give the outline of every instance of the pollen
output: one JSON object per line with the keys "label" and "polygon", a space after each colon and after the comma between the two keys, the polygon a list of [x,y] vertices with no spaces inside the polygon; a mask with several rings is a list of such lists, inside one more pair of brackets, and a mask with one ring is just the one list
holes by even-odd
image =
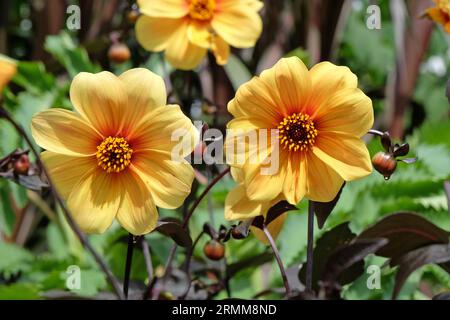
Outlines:
{"label": "pollen", "polygon": [[216,0],[190,0],[189,7],[189,16],[193,19],[202,21],[206,21],[210,20],[213,16],[214,11],[216,3],[215,4]]}
{"label": "pollen", "polygon": [[131,160],[133,151],[128,142],[122,137],[112,137],[110,136],[103,140],[103,141],[97,148],[96,159],[97,157],[98,164],[102,169],[109,173],[118,173],[124,170],[131,164]]}
{"label": "pollen", "polygon": [[280,143],[282,147],[290,151],[305,151],[311,148],[315,144],[315,140],[318,136],[318,132],[314,125],[314,122],[311,120],[309,115],[302,113],[295,113],[285,117],[278,125]]}

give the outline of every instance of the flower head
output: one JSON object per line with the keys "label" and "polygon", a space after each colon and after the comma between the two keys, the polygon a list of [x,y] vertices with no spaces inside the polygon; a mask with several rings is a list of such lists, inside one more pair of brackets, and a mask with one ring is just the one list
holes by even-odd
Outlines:
{"label": "flower head", "polygon": [[[231,191],[226,202],[226,219],[239,219],[262,214],[273,204],[283,199],[295,205],[304,197],[313,201],[326,202],[330,201],[336,196],[344,182],[360,178],[370,174],[372,169],[369,153],[361,138],[373,126],[373,110],[371,101],[357,86],[357,77],[346,67],[340,67],[327,62],[319,63],[309,71],[298,57],[283,58],[273,67],[242,86],[228,105],[228,109],[235,118],[228,125],[229,132],[240,131],[244,136],[251,132],[271,129],[277,133],[275,143],[267,143],[268,155],[278,152],[279,168],[274,174],[261,174],[267,158],[249,156],[260,152],[260,143],[252,143],[246,139],[238,139],[240,135],[227,135],[227,145],[239,143],[245,144],[245,157],[242,163],[230,163],[235,172],[234,176],[238,184],[237,189]],[[226,152],[234,154],[227,159],[236,159],[237,149],[227,147]]]}
{"label": "flower head", "polygon": [[0,94],[3,89],[17,72],[17,67],[15,62],[7,57],[2,55],[0,55]]}
{"label": "flower head", "polygon": [[437,23],[441,24],[444,28],[446,32],[450,34],[450,1],[448,0],[434,0],[436,6],[428,9],[426,10],[426,14],[434,21]]}
{"label": "flower head", "polygon": [[41,147],[47,150],[42,153],[42,159],[56,188],[65,199],[76,221],[85,233],[103,233],[111,224],[115,217],[126,230],[135,235],[148,233],[155,228],[158,216],[156,206],[167,208],[178,208],[190,192],[194,175],[192,167],[187,162],[174,160],[172,153],[175,145],[180,142],[172,140],[172,132],[182,129],[185,134],[184,138],[189,144],[185,156],[193,150],[198,138],[196,129],[191,122],[176,105],[166,105],[166,91],[163,79],[145,69],[132,69],[118,77],[108,72],[102,72],[97,74],[81,73],[76,76],[71,84],[70,93],[71,100],[77,113],[60,109],[52,109],[36,114],[32,121],[32,133],[35,140]]}
{"label": "flower head", "polygon": [[262,21],[257,12],[262,8],[263,4],[258,0],[139,0],[138,5],[142,15],[136,23],[136,35],[139,42],[144,48],[150,51],[165,51],[166,58],[174,67],[182,69],[192,69],[198,66],[208,50],[212,51],[218,64],[226,64],[229,55],[230,45],[237,48],[246,48],[254,46],[262,31]]}

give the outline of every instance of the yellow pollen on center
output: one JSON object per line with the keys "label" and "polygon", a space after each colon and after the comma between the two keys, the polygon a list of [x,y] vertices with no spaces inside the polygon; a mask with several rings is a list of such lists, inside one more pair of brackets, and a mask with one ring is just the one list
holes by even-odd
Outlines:
{"label": "yellow pollen on center", "polygon": [[280,144],[286,149],[290,151],[302,151],[307,150],[313,146],[315,142],[316,137],[318,136],[318,132],[314,125],[314,122],[310,119],[309,115],[302,113],[295,113],[285,117],[278,125],[279,135]]}
{"label": "yellow pollen on center", "polygon": [[109,173],[118,173],[126,169],[131,163],[131,161],[133,150],[125,139],[121,137],[114,137],[108,136],[97,148],[96,157],[98,162],[98,166],[99,166],[104,170]]}
{"label": "yellow pollen on center", "polygon": [[206,21],[210,20],[213,16],[214,10],[216,5],[215,0],[190,0],[189,7],[189,14],[192,19],[200,20],[202,21]]}

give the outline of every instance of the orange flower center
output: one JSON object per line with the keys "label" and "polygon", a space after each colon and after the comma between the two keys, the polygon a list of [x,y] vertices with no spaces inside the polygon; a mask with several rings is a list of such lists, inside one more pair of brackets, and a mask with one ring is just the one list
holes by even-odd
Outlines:
{"label": "orange flower center", "polygon": [[314,122],[310,119],[309,115],[302,113],[295,113],[288,116],[283,119],[278,126],[280,143],[285,149],[296,151],[301,150],[299,151],[307,150],[314,145],[315,139],[318,135],[318,132],[314,125]]}
{"label": "orange flower center", "polygon": [[113,137],[109,136],[97,147],[97,151],[96,155],[99,166],[104,170],[109,173],[118,173],[122,171],[128,167],[131,163],[131,161],[133,150],[125,139],[121,137]]}
{"label": "orange flower center", "polygon": [[204,21],[210,20],[213,16],[214,11],[215,7],[215,0],[190,0],[189,5],[189,14],[192,19],[194,19]]}
{"label": "orange flower center", "polygon": [[446,0],[436,0],[437,6],[440,10],[448,15],[450,15],[450,1]]}

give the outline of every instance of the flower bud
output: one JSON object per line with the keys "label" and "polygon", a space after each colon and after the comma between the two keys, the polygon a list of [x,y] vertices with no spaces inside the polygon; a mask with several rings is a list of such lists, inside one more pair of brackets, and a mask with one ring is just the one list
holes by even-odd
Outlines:
{"label": "flower bud", "polygon": [[114,43],[110,48],[108,52],[108,57],[110,61],[117,63],[122,63],[130,59],[131,54],[129,49],[125,44],[121,43]]}
{"label": "flower bud", "polygon": [[215,240],[210,240],[210,241],[206,243],[203,250],[205,255],[211,260],[217,261],[222,259],[224,257],[225,251],[224,245]]}
{"label": "flower bud", "polygon": [[14,171],[17,174],[26,175],[28,172],[30,165],[30,163],[28,155],[24,154],[22,154],[18,159],[14,161],[13,165]]}
{"label": "flower bud", "polygon": [[397,165],[397,161],[393,155],[389,153],[382,152],[378,152],[372,159],[372,163],[375,169],[384,176],[384,177],[387,181],[394,172],[395,172]]}
{"label": "flower bud", "polygon": [[129,11],[127,15],[127,18],[130,23],[135,23],[137,20],[139,16],[139,14],[137,10],[133,9]]}

